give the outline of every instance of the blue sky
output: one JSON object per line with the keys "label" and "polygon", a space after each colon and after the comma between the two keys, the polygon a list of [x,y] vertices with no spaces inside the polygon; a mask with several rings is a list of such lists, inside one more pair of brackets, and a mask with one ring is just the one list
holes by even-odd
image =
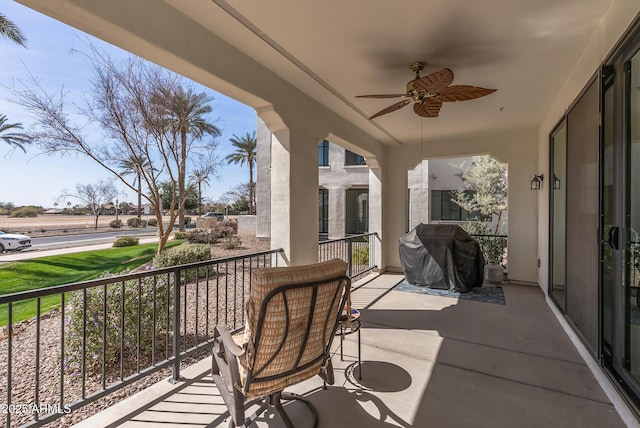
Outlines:
{"label": "blue sky", "polygon": [[[18,26],[27,39],[27,49],[0,37],[0,114],[6,114],[9,123],[21,123],[26,131],[33,121],[29,114],[19,106],[9,101],[10,95],[8,88],[13,85],[20,87],[20,82],[30,72],[49,93],[64,90],[69,100],[79,99],[86,88],[88,73],[82,56],[71,53],[72,48],[86,50],[85,42],[87,38],[96,46],[107,51],[114,57],[128,55],[125,51],[108,44],[12,1],[3,1],[0,10],[4,15]],[[28,146],[26,154],[18,149],[14,149],[0,141],[0,202],[12,202],[16,205],[39,205],[52,208],[56,198],[66,190],[73,190],[78,183],[92,183],[111,176],[93,161],[82,157],[51,157],[40,155],[37,146]],[[229,140],[233,135],[241,136],[256,130],[256,115],[253,109],[213,90],[208,90],[213,97],[211,119],[218,119],[215,123],[222,131],[219,154],[222,158],[233,151]],[[238,184],[248,182],[248,167],[223,163],[217,172],[221,179],[211,178],[209,187],[203,189],[203,198],[217,199],[224,193]],[[117,188],[124,193],[119,199],[135,203],[136,198],[132,191],[126,191],[123,184],[116,182]]]}

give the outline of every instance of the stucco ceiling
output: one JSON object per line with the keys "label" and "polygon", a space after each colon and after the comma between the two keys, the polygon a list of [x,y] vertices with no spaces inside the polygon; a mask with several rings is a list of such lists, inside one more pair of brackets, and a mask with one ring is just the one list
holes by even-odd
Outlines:
{"label": "stucco ceiling", "polygon": [[[612,0],[339,0],[164,0],[164,5],[231,44],[335,112],[386,144],[404,144],[477,134],[495,134],[501,131],[539,125]],[[385,93],[403,93],[406,83],[414,77],[407,66],[414,61],[424,61],[428,65],[423,75],[448,67],[455,73],[454,84],[464,84],[498,89],[496,93],[475,100],[444,104],[437,118],[419,118],[410,106],[369,121],[370,116],[398,99],[356,99],[355,95]],[[70,4],[83,5],[83,0],[18,0],[24,3],[69,13]],[[151,9],[160,4],[155,0],[144,3]],[[109,38],[109,32],[103,31],[103,38]]]}
{"label": "stucco ceiling", "polygon": [[356,94],[403,93],[406,82],[413,78],[408,65],[415,61],[426,61],[428,73],[447,67],[455,72],[454,84],[466,84],[498,89],[496,93],[480,99],[443,105],[439,118],[420,119],[409,106],[373,120],[376,127],[389,138],[387,143],[394,144],[482,133],[495,133],[504,129],[538,125],[610,4],[610,0],[490,0],[476,1],[442,0],[385,1],[381,0],[318,1],[282,0],[212,0],[237,22],[226,29],[216,28],[220,21],[208,21],[197,4],[175,0],[170,3],[204,26],[216,32],[232,44],[250,53],[259,61],[339,113],[352,116],[354,121],[367,117],[398,100],[380,99],[355,99]]}

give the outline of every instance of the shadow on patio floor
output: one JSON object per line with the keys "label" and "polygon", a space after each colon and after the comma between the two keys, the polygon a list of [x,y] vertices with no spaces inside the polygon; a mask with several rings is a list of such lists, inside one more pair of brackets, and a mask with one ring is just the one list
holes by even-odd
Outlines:
{"label": "shadow on patio floor", "polygon": [[[346,336],[344,344],[344,362],[335,354],[336,384],[324,390],[318,376],[289,389],[310,399],[318,411],[320,427],[388,427],[541,427],[621,427],[625,425],[545,302],[543,293],[538,287],[503,285],[506,305],[498,305],[389,290],[403,278],[396,275],[383,275],[354,292],[353,305],[362,308],[362,380],[357,379],[357,335]],[[186,380],[176,385],[164,381],[80,424],[86,427],[108,426],[143,427],[208,427],[227,426],[229,417],[209,374],[210,361],[206,359],[182,372]],[[296,402],[285,406],[297,428],[310,420],[308,410]],[[257,426],[281,427],[280,420],[267,412]]]}

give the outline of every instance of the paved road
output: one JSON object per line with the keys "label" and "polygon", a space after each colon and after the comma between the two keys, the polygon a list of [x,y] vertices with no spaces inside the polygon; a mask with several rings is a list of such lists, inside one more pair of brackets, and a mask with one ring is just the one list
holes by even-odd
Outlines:
{"label": "paved road", "polygon": [[[60,245],[56,248],[48,248],[34,249],[23,251],[0,254],[0,264],[9,262],[25,260],[48,256],[75,253],[96,250],[112,248],[112,243],[115,238],[112,234],[111,240],[101,242],[95,239],[91,239],[83,241],[81,240],[74,243],[68,243],[64,246],[59,246],[63,243],[50,243],[50,245]],[[158,242],[158,238],[153,234],[149,236],[145,236],[138,231],[140,238],[140,244],[154,243]],[[99,234],[88,234],[91,235],[101,235]]]}
{"label": "paved road", "polygon": [[106,243],[111,243],[119,236],[128,236],[132,235],[141,237],[146,236],[155,236],[157,229],[140,229],[138,230],[127,230],[89,233],[73,235],[64,235],[32,238],[32,249],[29,251],[40,250],[45,250],[70,247],[90,245]]}
{"label": "paved road", "polygon": [[157,238],[155,229],[142,229],[140,230],[130,230],[99,232],[71,235],[64,235],[32,238],[32,248],[30,249],[18,252],[9,252],[0,254],[0,262],[12,261],[32,258],[59,253],[64,253],[84,251],[88,251],[92,249],[106,248],[110,248],[117,236],[137,236],[148,242],[152,238]]}

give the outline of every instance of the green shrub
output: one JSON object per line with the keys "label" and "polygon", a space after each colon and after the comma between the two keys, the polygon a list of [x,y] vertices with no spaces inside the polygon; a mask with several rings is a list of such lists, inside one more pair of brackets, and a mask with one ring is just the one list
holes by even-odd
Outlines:
{"label": "green shrub", "polygon": [[468,221],[460,226],[469,234],[472,235],[486,235],[492,233],[489,228],[487,223],[483,221]]}
{"label": "green shrub", "polygon": [[[208,244],[189,244],[185,243],[165,250],[160,254],[155,256],[153,260],[153,265],[156,269],[175,266],[210,260],[211,258],[211,250]],[[191,269],[182,272],[181,277],[185,282],[195,281],[196,275],[201,278],[213,272],[211,267],[203,267],[198,269]]]}
{"label": "green shrub", "polygon": [[154,267],[159,268],[174,266],[209,260],[211,259],[211,251],[209,246],[204,244],[183,244],[178,246],[167,249],[160,254],[154,257],[153,262]]}
{"label": "green shrub", "polygon": [[38,211],[40,211],[35,207],[23,207],[21,208],[16,210],[11,213],[9,217],[16,218],[25,218],[30,217],[30,218],[39,216],[38,215]]}
{"label": "green shrub", "polygon": [[[504,242],[503,238],[495,236],[489,236],[495,234],[490,229],[486,222],[478,221],[470,221],[461,226],[462,228],[474,238],[478,242],[486,262],[494,262],[500,264],[502,264],[504,260]],[[472,236],[474,235],[488,235],[486,236]]]}
{"label": "green shrub", "polygon": [[[122,359],[126,376],[135,372],[138,352],[138,330],[139,332],[139,351],[142,365],[151,364],[154,326],[153,310],[155,307],[155,333],[156,355],[165,353],[165,349],[170,348],[172,337],[171,331],[166,332],[167,320],[172,318],[172,296],[167,296],[168,286],[170,292],[173,288],[166,276],[160,276],[115,283],[106,287],[106,300],[104,286],[87,289],[85,302],[83,290],[71,292],[65,311],[65,352],[64,365],[68,373],[77,375],[82,372],[82,358],[83,334],[86,334],[85,345],[86,349],[85,360],[87,370],[97,375],[101,374],[104,350],[104,360],[107,373],[118,373]],[[123,293],[124,286],[124,329],[121,328]],[[83,322],[86,304],[86,321]],[[164,339],[168,333],[169,340]],[[106,308],[106,319],[103,317]]]}
{"label": "green shrub", "polygon": [[175,232],[174,235],[174,240],[186,240],[187,238],[187,232]]}
{"label": "green shrub", "polygon": [[123,224],[122,220],[118,220],[120,219],[116,220],[112,220],[109,225],[110,225],[111,228],[121,228]]}
{"label": "green shrub", "polygon": [[139,244],[139,238],[130,236],[124,236],[117,238],[114,242],[113,247],[120,247],[135,246]]}
{"label": "green shrub", "polygon": [[356,247],[352,249],[352,265],[369,265],[369,250],[368,246],[364,246],[360,247]]}
{"label": "green shrub", "polygon": [[156,218],[154,217],[148,219],[148,225],[151,226],[157,226],[158,224],[158,222]]}
{"label": "green shrub", "polygon": [[143,219],[135,217],[134,217],[127,219],[127,224],[129,227],[138,228],[145,227],[146,223]]}

